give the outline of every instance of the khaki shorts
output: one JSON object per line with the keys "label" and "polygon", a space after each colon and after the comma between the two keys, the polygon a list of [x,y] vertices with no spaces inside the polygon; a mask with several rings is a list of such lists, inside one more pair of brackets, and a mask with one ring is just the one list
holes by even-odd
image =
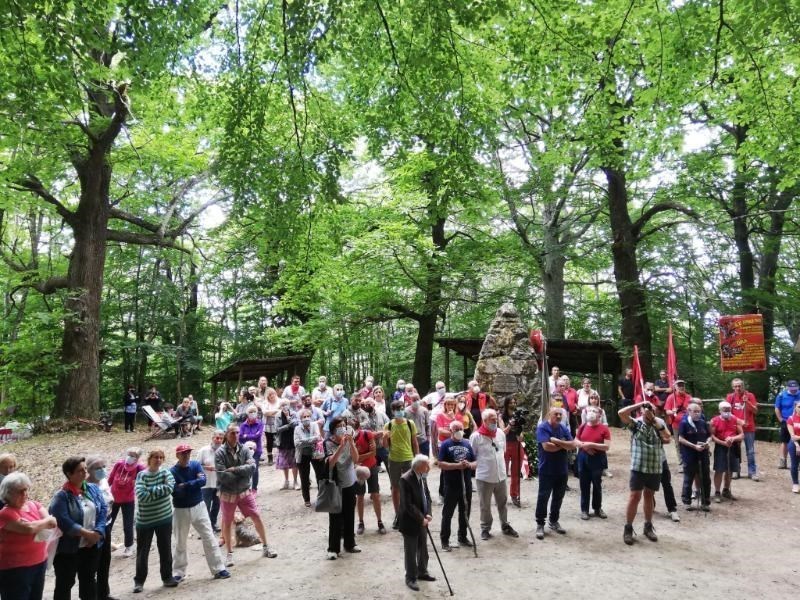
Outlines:
{"label": "khaki shorts", "polygon": [[388,472],[390,481],[390,485],[392,489],[398,488],[400,478],[405,472],[411,468],[411,461],[394,462],[390,458],[388,465]]}

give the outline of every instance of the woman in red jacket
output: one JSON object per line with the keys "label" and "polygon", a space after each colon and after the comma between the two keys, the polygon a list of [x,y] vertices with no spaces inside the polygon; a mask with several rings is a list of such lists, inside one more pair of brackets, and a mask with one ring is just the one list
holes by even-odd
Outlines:
{"label": "woman in red jacket", "polygon": [[131,447],[126,452],[126,457],[115,463],[108,478],[114,503],[111,514],[111,520],[112,526],[120,510],[122,511],[125,549],[121,555],[125,558],[134,556],[134,521],[135,493],[134,488],[137,474],[146,468],[139,461],[141,454],[141,448]]}

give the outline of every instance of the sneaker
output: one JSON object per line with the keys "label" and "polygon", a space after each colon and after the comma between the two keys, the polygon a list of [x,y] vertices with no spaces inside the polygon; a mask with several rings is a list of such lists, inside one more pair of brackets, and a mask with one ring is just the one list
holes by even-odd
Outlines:
{"label": "sneaker", "polygon": [[468,547],[473,547],[473,545],[470,540],[465,537],[460,537],[459,536],[458,541],[459,546]]}
{"label": "sneaker", "polygon": [[226,579],[231,577],[231,576],[230,572],[225,569],[224,569],[214,574],[214,579]]}
{"label": "sneaker", "polygon": [[719,492],[715,492],[714,497],[714,502],[716,503],[720,503],[722,502],[722,498],[720,493]]}
{"label": "sneaker", "polygon": [[365,527],[363,522],[359,522],[357,528],[356,532],[358,535],[362,535],[364,533],[365,529]]}
{"label": "sneaker", "polygon": [[653,526],[651,522],[645,522],[643,534],[652,542],[657,542],[658,538],[656,534]]}
{"label": "sneaker", "polygon": [[128,546],[126,547],[125,547],[121,555],[123,558],[127,558],[131,557],[135,555],[134,547],[132,546]]}
{"label": "sneaker", "polygon": [[750,477],[748,478],[755,482],[759,482],[760,480],[759,476],[756,474],[752,474],[748,476]]}
{"label": "sneaker", "polygon": [[336,553],[332,552],[327,552],[327,560],[336,560],[338,555]]}
{"label": "sneaker", "polygon": [[381,464],[381,466],[379,468],[379,473],[385,473],[386,471],[385,467]]}
{"label": "sneaker", "polygon": [[668,514],[673,522],[680,522],[680,518],[677,512],[678,511],[673,511]]}
{"label": "sneaker", "polygon": [[356,545],[351,548],[347,548],[344,550],[348,553],[353,553],[353,554],[357,553],[361,553],[362,551],[359,546]]}
{"label": "sneaker", "polygon": [[293,490],[300,490],[300,484],[297,482],[299,481],[294,481],[293,486]]}
{"label": "sneaker", "polygon": [[609,470],[605,470],[603,475],[609,478],[613,478],[613,473]]}
{"label": "sneaker", "polygon": [[285,480],[281,488],[281,490],[286,490],[290,489],[290,485],[288,480]]}
{"label": "sneaker", "polygon": [[272,466],[273,464],[273,457],[272,455],[268,455],[268,466]]}
{"label": "sneaker", "polygon": [[696,505],[692,504],[685,504],[685,510],[691,512],[697,511],[698,509],[698,507]]}
{"label": "sneaker", "polygon": [[173,579],[179,583],[184,579],[184,576],[179,574],[177,575],[173,575]]}
{"label": "sneaker", "polygon": [[305,507],[309,508],[310,506],[311,508],[311,502],[309,501],[304,503]]}
{"label": "sneaker", "polygon": [[793,484],[792,487],[792,492],[795,493],[800,493],[800,485],[796,484]]}
{"label": "sneaker", "polygon": [[212,529],[215,534],[217,534],[221,533],[221,528],[213,524]]}
{"label": "sneaker", "polygon": [[504,535],[515,538],[519,537],[518,531],[517,533],[510,524],[507,523],[501,527],[501,530]]}
{"label": "sneaker", "polygon": [[696,500],[698,496],[698,494],[697,490],[693,490],[691,495],[691,499],[694,500]]}
{"label": "sneaker", "polygon": [[163,581],[163,586],[169,588],[173,588],[178,586],[179,582],[179,581],[174,578],[172,578],[167,580]]}
{"label": "sneaker", "polygon": [[581,520],[588,521],[590,518],[590,516],[588,512],[584,511],[582,511],[580,516]]}
{"label": "sneaker", "polygon": [[701,507],[701,511],[706,512],[711,512],[710,505],[708,504],[703,504]]}
{"label": "sneaker", "polygon": [[602,519],[606,519],[608,515],[604,512],[602,508],[595,511],[594,512],[595,516],[596,516]]}
{"label": "sneaker", "polygon": [[680,464],[678,468],[678,473],[682,473],[684,472],[684,468],[682,464]]}
{"label": "sneaker", "polygon": [[542,540],[543,540],[545,534],[544,527],[543,525],[537,525],[536,531],[535,534],[537,539]]}
{"label": "sneaker", "polygon": [[737,501],[738,499],[737,497],[733,496],[730,490],[731,489],[723,489],[722,492],[722,497],[727,499],[731,501]]}
{"label": "sneaker", "polygon": [[559,522],[551,522],[553,521],[549,522],[549,528],[554,531],[562,535],[567,533],[566,530],[565,530],[561,527]]}
{"label": "sneaker", "polygon": [[398,530],[399,528],[399,521],[397,516],[396,515],[393,521],[392,527],[394,530]]}
{"label": "sneaker", "polygon": [[740,473],[733,473],[732,475],[732,479],[735,480],[737,480],[741,478]]}
{"label": "sneaker", "polygon": [[378,533],[384,536],[387,532],[385,527],[382,521],[378,521]]}
{"label": "sneaker", "polygon": [[520,498],[516,496],[512,496],[511,498],[512,502],[513,505],[517,507],[521,507],[521,505]]}
{"label": "sneaker", "polygon": [[482,540],[487,541],[485,540],[489,540],[492,536],[488,530],[482,530],[480,535]]}
{"label": "sneaker", "polygon": [[141,593],[143,590],[143,584],[139,583],[135,583],[133,589],[133,593]]}
{"label": "sneaker", "polygon": [[447,541],[442,541],[441,544],[441,548],[443,552],[451,552],[452,548]]}
{"label": "sneaker", "polygon": [[262,557],[270,558],[274,558],[277,557],[277,553],[271,550],[269,546],[267,545],[263,545],[262,548]]}
{"label": "sneaker", "polygon": [[226,556],[225,565],[226,567],[230,567],[234,566],[233,552],[228,552]]}
{"label": "sneaker", "polygon": [[785,458],[780,458],[779,461],[778,465],[778,469],[787,469],[787,459]]}
{"label": "sneaker", "polygon": [[631,524],[626,524],[624,527],[623,540],[626,545],[633,545],[634,541],[635,533]]}

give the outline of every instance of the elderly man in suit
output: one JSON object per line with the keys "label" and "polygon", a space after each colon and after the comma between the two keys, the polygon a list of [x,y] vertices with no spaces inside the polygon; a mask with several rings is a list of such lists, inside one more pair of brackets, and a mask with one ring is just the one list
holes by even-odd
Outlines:
{"label": "elderly man in suit", "polygon": [[400,477],[400,498],[398,520],[399,529],[404,539],[405,573],[406,586],[415,591],[419,591],[418,580],[427,581],[436,581],[428,572],[427,528],[432,519],[431,512],[431,497],[426,482],[427,476],[430,468],[428,456],[419,453],[413,458],[411,468]]}

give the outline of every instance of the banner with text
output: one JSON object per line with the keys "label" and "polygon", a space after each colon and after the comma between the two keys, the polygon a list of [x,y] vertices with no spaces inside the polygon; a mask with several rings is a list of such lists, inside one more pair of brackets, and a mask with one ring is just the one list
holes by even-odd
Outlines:
{"label": "banner with text", "polygon": [[722,372],[764,371],[767,367],[765,351],[762,315],[757,314],[725,316],[719,319],[719,335],[721,366]]}

